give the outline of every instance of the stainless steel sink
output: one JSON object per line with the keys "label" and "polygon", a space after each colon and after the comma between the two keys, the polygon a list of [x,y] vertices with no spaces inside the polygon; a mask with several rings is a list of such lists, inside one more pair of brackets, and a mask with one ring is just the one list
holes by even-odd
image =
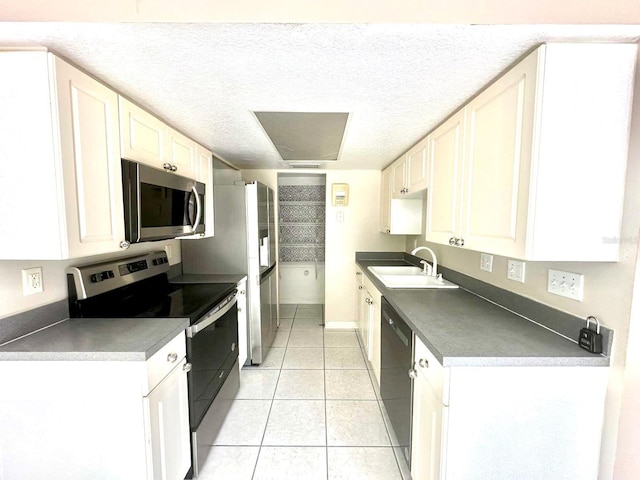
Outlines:
{"label": "stainless steel sink", "polygon": [[425,275],[420,268],[413,266],[374,266],[367,269],[380,280],[387,288],[406,289],[415,289],[419,288],[428,289],[449,289],[458,288],[458,285],[448,281],[439,276],[436,277]]}

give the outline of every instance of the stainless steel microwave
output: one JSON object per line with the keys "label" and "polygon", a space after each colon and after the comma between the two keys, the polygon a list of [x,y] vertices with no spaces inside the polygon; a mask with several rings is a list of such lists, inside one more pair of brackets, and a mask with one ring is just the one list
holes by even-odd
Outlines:
{"label": "stainless steel microwave", "polygon": [[132,243],[146,241],[167,239],[196,234],[203,234],[205,230],[205,185],[192,179],[135,162],[122,159],[123,194],[126,240]]}

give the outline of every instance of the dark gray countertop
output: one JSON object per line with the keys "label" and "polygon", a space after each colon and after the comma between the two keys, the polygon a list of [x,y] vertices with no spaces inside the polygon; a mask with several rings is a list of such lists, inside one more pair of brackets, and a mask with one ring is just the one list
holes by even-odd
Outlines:
{"label": "dark gray countertop", "polygon": [[386,265],[411,265],[401,258],[389,259],[357,259],[356,263],[402,318],[444,366],[609,366],[609,357],[590,353],[582,349],[574,342],[544,327],[461,288],[452,290],[406,289],[388,289],[372,274],[367,270],[367,266]]}
{"label": "dark gray countertop", "polygon": [[100,361],[145,361],[182,331],[189,325],[189,319],[163,318],[133,318],[129,319],[115,318],[98,319],[94,318],[76,318],[63,321],[6,344],[0,347],[0,361],[19,361],[23,360],[38,361],[65,361],[69,360]]}
{"label": "dark gray countertop", "polygon": [[246,274],[183,274],[169,279],[170,283],[179,284],[216,283],[232,283],[236,284],[246,278]]}

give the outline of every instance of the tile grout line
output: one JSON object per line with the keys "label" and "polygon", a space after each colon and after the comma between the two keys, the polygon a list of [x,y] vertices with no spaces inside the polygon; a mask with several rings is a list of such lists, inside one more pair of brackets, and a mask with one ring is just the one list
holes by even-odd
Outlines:
{"label": "tile grout line", "polygon": [[326,476],[327,480],[329,479],[329,456],[328,447],[329,449],[328,440],[328,425],[327,402],[327,390],[326,385],[327,381],[326,376],[326,361],[325,354],[326,350],[325,337],[326,330],[324,326],[324,319],[323,321],[322,329],[323,357],[323,367],[324,391],[324,397],[325,429],[325,454]]}
{"label": "tile grout line", "polygon": [[[258,464],[262,450],[271,414],[272,413],[276,394],[280,380],[280,377],[282,372],[282,368],[284,361],[284,355],[283,359],[278,370],[278,375],[275,387],[272,394],[271,403],[267,417],[267,419],[261,441],[259,446],[258,453],[251,478],[254,479],[256,474]],[[287,343],[285,346],[285,355],[288,344],[289,340],[287,337]],[[293,320],[292,323],[293,326]]]}

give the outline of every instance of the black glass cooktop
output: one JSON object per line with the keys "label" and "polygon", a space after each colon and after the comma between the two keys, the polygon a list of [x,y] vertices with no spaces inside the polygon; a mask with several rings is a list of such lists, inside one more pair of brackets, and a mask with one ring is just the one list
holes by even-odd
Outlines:
{"label": "black glass cooktop", "polygon": [[120,288],[88,299],[75,301],[70,307],[72,317],[82,317],[95,318],[106,317],[113,318],[117,317],[126,318],[135,317],[158,318],[189,318],[192,324],[236,289],[236,284],[231,283],[217,284],[169,284],[164,274],[150,279]]}

